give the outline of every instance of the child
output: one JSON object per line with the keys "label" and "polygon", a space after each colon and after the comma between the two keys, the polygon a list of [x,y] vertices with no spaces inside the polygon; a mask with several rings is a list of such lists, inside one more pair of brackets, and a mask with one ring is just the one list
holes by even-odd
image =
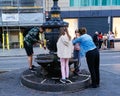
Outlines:
{"label": "child", "polygon": [[[74,46],[74,50],[73,55],[74,55],[74,59],[78,59],[78,62],[74,64],[75,71],[74,72],[75,75],[79,75],[80,71],[79,68],[80,58],[79,54],[80,48],[80,43],[76,43]],[[80,37],[80,35],[78,31],[79,30],[75,30],[75,35],[74,39],[75,39]]]}
{"label": "child", "polygon": [[61,29],[60,27],[60,36],[57,42],[57,55],[60,59],[61,68],[61,72],[62,78],[60,80],[61,83],[67,83],[65,82],[73,83],[68,79],[69,77],[69,58],[73,57],[72,56],[72,43],[71,38],[68,32],[67,28],[62,27]]}

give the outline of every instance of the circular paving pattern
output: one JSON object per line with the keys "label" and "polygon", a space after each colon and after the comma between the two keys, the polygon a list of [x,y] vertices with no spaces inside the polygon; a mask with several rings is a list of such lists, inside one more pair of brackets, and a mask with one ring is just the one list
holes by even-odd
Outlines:
{"label": "circular paving pattern", "polygon": [[43,75],[41,70],[39,67],[36,72],[31,72],[30,70],[26,70],[22,73],[21,78],[21,83],[25,86],[29,88],[30,88],[41,91],[52,92],[72,92],[81,90],[87,88],[90,84],[90,77],[89,73],[85,70],[83,70],[82,69],[81,74],[77,75],[72,75],[74,74],[70,73],[70,80],[73,82],[71,83],[62,84],[59,80],[61,78],[57,77],[53,77],[45,75],[45,74]]}

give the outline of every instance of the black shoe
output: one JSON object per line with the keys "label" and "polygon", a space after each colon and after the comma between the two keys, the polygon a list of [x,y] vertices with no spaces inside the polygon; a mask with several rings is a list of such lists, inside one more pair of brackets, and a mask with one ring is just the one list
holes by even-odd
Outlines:
{"label": "black shoe", "polygon": [[37,67],[33,65],[32,66],[33,69],[37,69]]}
{"label": "black shoe", "polygon": [[92,85],[92,88],[97,88],[99,86],[95,85]]}
{"label": "black shoe", "polygon": [[36,68],[35,70],[33,67],[28,69],[32,72],[36,72]]}
{"label": "black shoe", "polygon": [[68,83],[72,83],[72,81],[67,78],[66,79],[67,84]]}
{"label": "black shoe", "polygon": [[83,73],[79,71],[74,71],[74,75],[80,76],[79,75]]}
{"label": "black shoe", "polygon": [[66,83],[66,79],[60,79],[60,82],[64,84]]}

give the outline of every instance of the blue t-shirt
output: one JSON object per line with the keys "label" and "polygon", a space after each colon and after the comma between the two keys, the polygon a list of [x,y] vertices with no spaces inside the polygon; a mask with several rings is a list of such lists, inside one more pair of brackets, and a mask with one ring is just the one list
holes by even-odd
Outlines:
{"label": "blue t-shirt", "polygon": [[96,47],[91,36],[87,34],[83,34],[85,35],[82,35],[78,38],[77,38],[71,42],[73,42],[73,44],[80,43],[80,56],[85,56],[86,53],[91,50],[95,49]]}

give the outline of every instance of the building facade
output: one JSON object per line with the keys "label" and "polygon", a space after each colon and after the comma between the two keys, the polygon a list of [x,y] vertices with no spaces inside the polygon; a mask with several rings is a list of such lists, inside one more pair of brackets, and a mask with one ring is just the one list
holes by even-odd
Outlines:
{"label": "building facade", "polygon": [[[119,29],[120,23],[120,0],[58,0],[58,4],[61,9],[61,16],[64,20],[65,21],[69,23],[69,31],[72,37],[74,37],[74,31],[79,28],[84,26],[85,27],[87,28],[88,32],[88,34],[93,35],[95,31],[101,32],[104,33],[108,33],[108,31],[113,31],[115,35],[116,39],[120,39],[120,27]],[[19,48],[23,47],[23,35],[24,29],[33,26],[40,26],[49,16],[48,14],[51,9],[51,8],[53,5],[53,0],[0,0],[0,47],[4,49],[7,48],[7,49],[14,48]]]}
{"label": "building facade", "polygon": [[8,48],[6,49],[23,47],[23,35],[22,35],[25,29],[32,26],[39,26],[45,21],[44,14],[45,10],[44,12],[45,1],[43,0],[0,0],[0,47],[4,48],[2,49]]}
{"label": "building facade", "polygon": [[[120,0],[58,0],[58,4],[60,7],[62,12],[61,13],[62,18],[70,24],[69,27],[72,37],[74,34],[74,30],[78,28],[83,27],[83,26],[87,28],[88,32],[88,34],[93,35],[95,31],[101,32],[104,33],[108,33],[108,31],[113,31],[115,35],[116,39],[120,39],[120,27],[119,29],[120,23]],[[46,2],[47,6],[46,11],[50,11],[50,9],[52,5],[52,0],[46,0],[47,4]]]}

